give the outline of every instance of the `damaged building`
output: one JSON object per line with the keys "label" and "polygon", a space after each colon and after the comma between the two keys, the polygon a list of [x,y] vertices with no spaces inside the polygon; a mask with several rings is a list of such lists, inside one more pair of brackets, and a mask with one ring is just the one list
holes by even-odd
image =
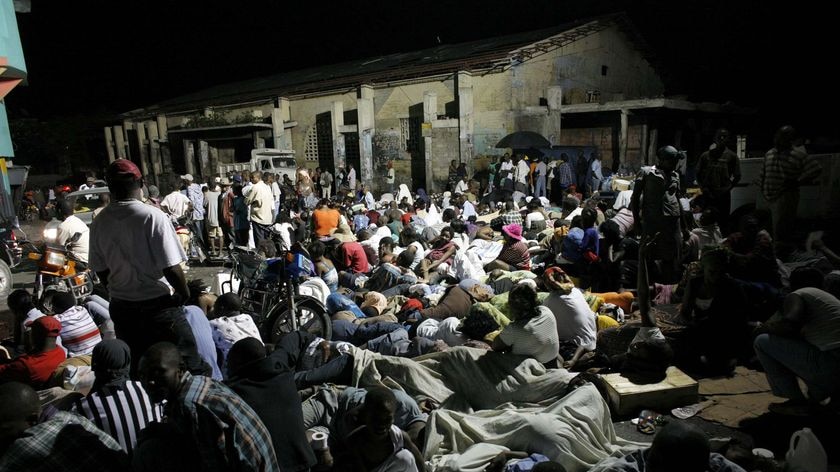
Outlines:
{"label": "damaged building", "polygon": [[654,57],[625,15],[617,14],[530,32],[301,70],[213,87],[122,114],[122,123],[104,129],[109,158],[125,157],[136,161],[152,182],[165,187],[168,176],[189,173],[206,180],[219,174],[220,165],[249,161],[253,149],[270,148],[293,151],[298,165],[331,169],[351,163],[363,182],[370,182],[376,191],[384,180],[387,160],[394,161],[397,183],[437,191],[445,186],[450,161],[465,162],[474,172],[486,167],[490,158],[507,152],[494,146],[504,136],[518,129],[539,132],[555,145],[594,146],[616,170],[621,163],[632,169],[650,160],[659,143],[676,144],[684,149],[707,144],[717,122],[733,110],[714,104],[701,104],[664,96],[665,88]]}

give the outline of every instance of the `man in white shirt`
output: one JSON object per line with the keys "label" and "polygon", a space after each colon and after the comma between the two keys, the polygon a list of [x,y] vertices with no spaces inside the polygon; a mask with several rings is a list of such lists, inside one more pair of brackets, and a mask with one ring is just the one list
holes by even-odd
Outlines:
{"label": "man in white shirt", "polygon": [[349,188],[351,193],[356,191],[356,172],[352,165],[348,164],[347,167],[347,180]]}
{"label": "man in white shirt", "polygon": [[271,189],[266,183],[261,180],[262,174],[260,171],[254,171],[251,175],[252,187],[245,199],[246,204],[250,206],[250,215],[252,226],[255,247],[259,247],[261,241],[270,237],[270,228],[273,222],[272,214],[274,198]]}
{"label": "man in white shirt", "polygon": [[74,208],[68,201],[62,200],[60,204],[62,207],[61,212],[66,216],[57,229],[57,234],[56,243],[63,247],[76,233],[80,233],[79,239],[69,245],[68,250],[76,259],[86,265],[88,261],[89,249],[89,237],[90,233],[87,225],[74,215]]}
{"label": "man in white shirt", "polygon": [[599,155],[593,152],[590,166],[591,174],[592,175],[591,179],[592,193],[600,191],[601,184],[603,180],[602,168],[602,164]]}
{"label": "man in white shirt", "polygon": [[185,216],[190,209],[191,201],[185,194],[181,192],[179,187],[175,184],[173,191],[166,196],[160,203],[161,209],[171,215],[174,219],[179,220]]}
{"label": "man in white shirt", "polygon": [[221,254],[223,239],[222,231],[220,226],[219,213],[219,198],[221,194],[219,190],[219,186],[215,186],[213,190],[207,192],[205,196],[206,222],[210,254]]}
{"label": "man in white shirt", "polygon": [[89,267],[97,273],[101,282],[110,292],[110,313],[117,336],[128,344],[132,353],[132,372],[137,373],[137,364],[145,351],[153,344],[160,341],[168,341],[177,345],[186,367],[193,374],[210,376],[211,370],[198,354],[195,338],[186,317],[183,305],[190,293],[181,265],[187,259],[174,228],[166,214],[156,208],[141,201],[142,175],[135,164],[125,159],[117,159],[109,165],[107,172],[108,185],[114,201],[105,208],[91,224]]}
{"label": "man in white shirt", "polygon": [[467,192],[468,190],[468,176],[464,175],[461,180],[458,181],[454,189],[454,193],[459,194],[463,194]]}
{"label": "man in white shirt", "polygon": [[387,163],[387,167],[386,182],[387,188],[390,193],[395,193],[395,171],[393,167],[393,161],[389,160]]}
{"label": "man in white shirt", "polygon": [[277,177],[273,174],[267,174],[267,178],[266,181],[270,186],[274,200],[274,218],[276,218],[280,211],[280,205],[282,193],[279,183],[277,181]]}
{"label": "man in white shirt", "polygon": [[519,159],[516,165],[515,170],[515,190],[527,195],[528,193],[528,179],[530,171],[530,168],[526,159],[524,157]]}

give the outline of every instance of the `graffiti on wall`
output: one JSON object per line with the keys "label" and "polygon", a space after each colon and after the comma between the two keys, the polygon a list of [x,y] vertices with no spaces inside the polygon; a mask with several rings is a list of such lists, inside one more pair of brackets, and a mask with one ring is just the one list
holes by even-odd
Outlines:
{"label": "graffiti on wall", "polygon": [[373,154],[376,165],[383,165],[389,160],[399,160],[401,156],[400,130],[387,129],[385,130],[377,130],[372,140],[373,150]]}

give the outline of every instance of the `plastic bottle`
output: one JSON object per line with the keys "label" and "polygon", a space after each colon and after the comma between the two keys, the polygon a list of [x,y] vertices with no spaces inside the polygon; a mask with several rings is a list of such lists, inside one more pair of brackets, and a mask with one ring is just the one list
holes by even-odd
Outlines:
{"label": "plastic bottle", "polygon": [[816,436],[810,428],[803,428],[792,435],[788,452],[787,451],[785,470],[787,472],[827,472],[827,456],[825,450]]}

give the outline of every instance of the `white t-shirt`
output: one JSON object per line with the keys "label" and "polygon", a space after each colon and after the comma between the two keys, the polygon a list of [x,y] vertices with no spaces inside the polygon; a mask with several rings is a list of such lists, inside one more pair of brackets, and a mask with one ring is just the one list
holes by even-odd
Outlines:
{"label": "white t-shirt", "polygon": [[246,198],[246,203],[250,205],[250,213],[251,221],[264,225],[270,225],[273,220],[274,199],[270,187],[261,180],[253,185]]}
{"label": "white t-shirt", "polygon": [[409,247],[415,247],[416,249],[413,262],[410,268],[413,270],[417,268],[419,264],[426,255],[426,251],[423,246],[419,241],[415,241],[410,244]]}
{"label": "white t-shirt", "polygon": [[178,219],[182,218],[186,214],[188,206],[191,202],[188,197],[179,191],[173,191],[162,200],[160,204],[162,208],[168,209],[169,214]]}
{"label": "white t-shirt", "polygon": [[87,225],[74,215],[70,215],[58,226],[56,242],[62,246],[76,233],[81,233],[80,238],[69,247],[71,253],[78,259],[83,262],[87,263],[89,256],[89,240],[90,232]]}
{"label": "white t-shirt", "polygon": [[588,350],[594,350],[596,346],[596,317],[589,307],[581,291],[574,287],[569,295],[564,295],[559,292],[551,292],[542,304],[556,316],[556,326],[559,341],[572,341],[578,346],[582,346]]}
{"label": "white t-shirt", "polygon": [[529,183],[528,182],[528,178],[530,171],[530,167],[525,160],[520,160],[517,165],[516,170],[516,178],[517,182],[525,184]]}
{"label": "white t-shirt", "polygon": [[109,271],[108,288],[112,298],[129,301],[139,301],[153,299],[171,294],[171,288],[163,276],[163,269],[177,265],[188,260],[169,217],[157,208],[132,199],[110,203],[91,224],[89,268],[97,272]]}
{"label": "white t-shirt", "polygon": [[542,363],[547,363],[557,358],[559,353],[559,344],[555,317],[545,306],[538,307],[539,314],[530,319],[522,321],[513,321],[503,329],[499,335],[504,344],[511,347],[511,352],[515,354],[529,356]]}
{"label": "white t-shirt", "polygon": [[467,182],[464,182],[463,179],[459,180],[454,189],[455,194],[456,193],[465,193],[468,189],[468,187]]}

